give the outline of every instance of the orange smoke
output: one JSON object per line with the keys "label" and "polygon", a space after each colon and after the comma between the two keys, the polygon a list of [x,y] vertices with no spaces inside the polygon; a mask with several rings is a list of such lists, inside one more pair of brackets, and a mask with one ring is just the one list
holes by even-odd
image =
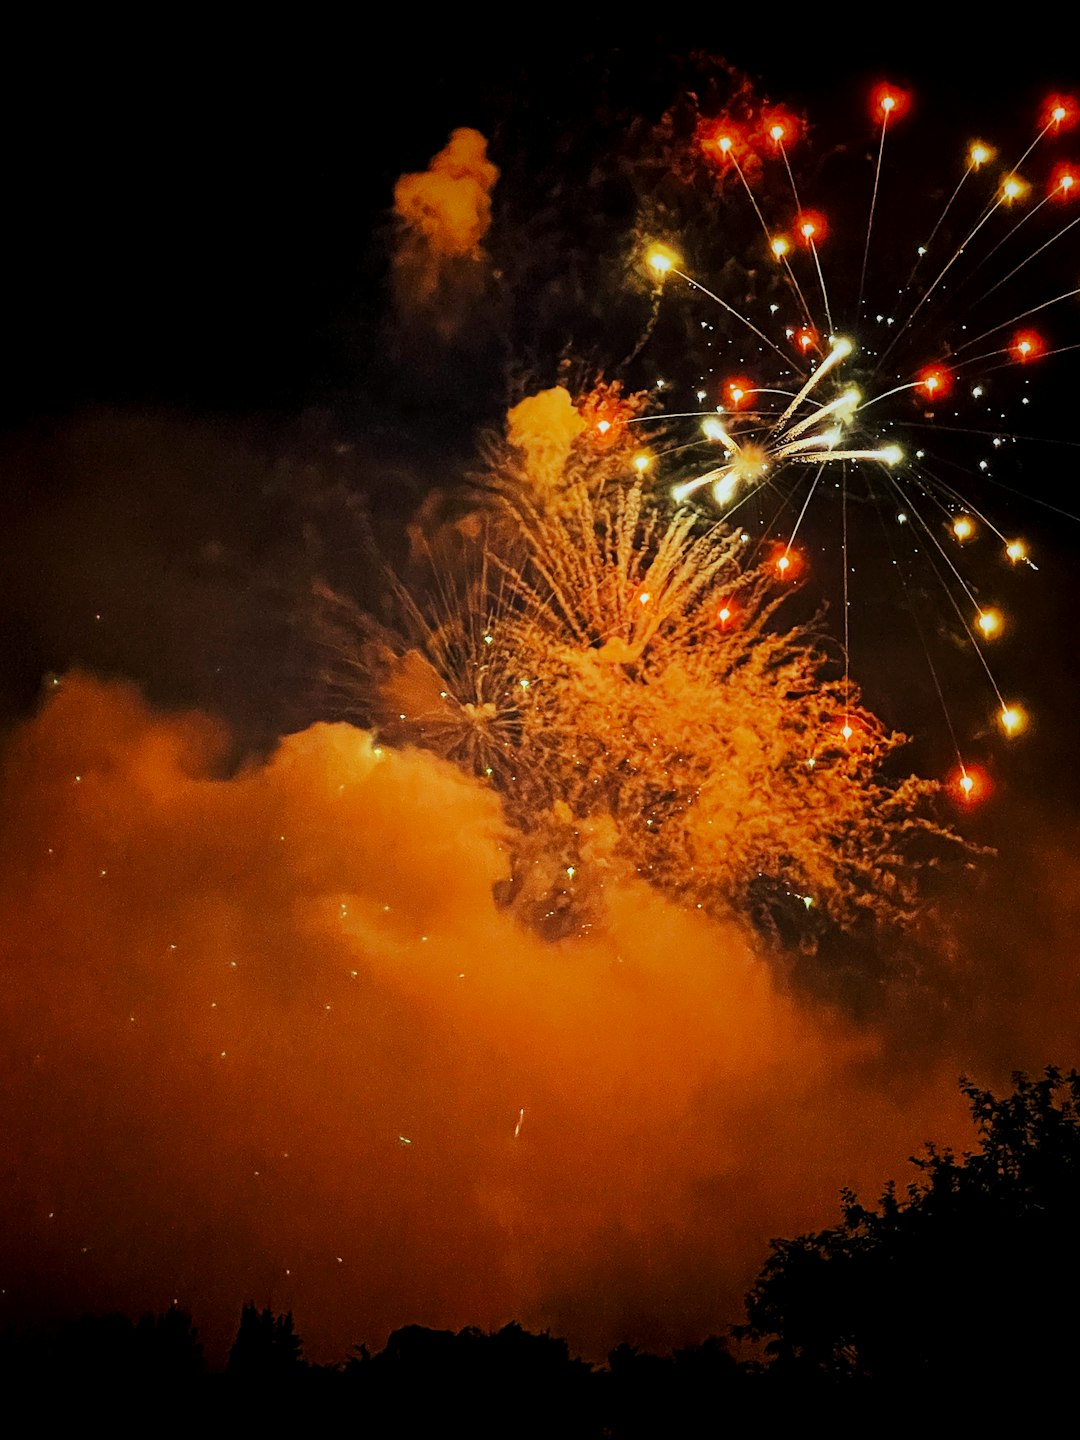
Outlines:
{"label": "orange smoke", "polygon": [[0,1215],[1,1322],[68,1309],[187,1307],[219,1357],[246,1299],[294,1312],[310,1358],[339,1359],[358,1341],[378,1345],[399,1324],[550,1327],[595,1357],[623,1338],[656,1347],[693,1340],[734,1320],[770,1238],[831,1220],[841,1184],[873,1192],[929,1134],[950,1141],[961,1113],[951,1068],[914,1102],[900,1103],[875,1079],[875,1044],[783,996],[742,929],[678,909],[638,882],[610,881],[603,920],[586,937],[545,945],[493,902],[493,887],[505,873],[504,824],[496,796],[427,753],[383,749],[351,727],[316,725],[235,774],[222,773],[226,736],[204,716],[156,716],[131,689],[71,675],[6,748],[0,872],[5,1168]]}
{"label": "orange smoke", "polygon": [[403,175],[394,186],[394,209],[402,223],[395,263],[395,291],[400,311],[407,315],[419,311],[447,337],[459,327],[467,311],[482,289],[483,241],[491,222],[491,193],[500,172],[487,157],[487,142],[479,132],[466,128],[454,129],[446,147],[434,157],[427,171]]}
{"label": "orange smoke", "polygon": [[401,176],[394,188],[395,211],[413,231],[421,234],[432,250],[440,255],[477,258],[481,243],[490,224],[491,208],[490,193],[498,177],[498,168],[487,159],[485,138],[475,130],[460,127],[453,131],[446,147],[433,158],[428,171]]}
{"label": "orange smoke", "polygon": [[556,386],[525,398],[509,410],[507,417],[507,438],[512,445],[523,452],[525,463],[525,478],[542,495],[548,495],[563,478],[574,441],[586,426],[567,389]]}

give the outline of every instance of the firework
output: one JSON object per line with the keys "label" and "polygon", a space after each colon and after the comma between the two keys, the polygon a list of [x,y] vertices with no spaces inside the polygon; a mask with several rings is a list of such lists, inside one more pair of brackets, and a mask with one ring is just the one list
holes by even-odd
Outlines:
{"label": "firework", "polygon": [[521,748],[521,715],[525,689],[501,622],[506,612],[506,592],[484,564],[482,553],[476,574],[464,578],[436,565],[431,572],[431,586],[415,597],[404,584],[388,573],[386,597],[391,623],[382,623],[343,594],[320,584],[315,592],[318,637],[324,659],[320,676],[323,701],[334,713],[372,728],[390,744],[418,744],[478,775],[507,784],[514,780]]}
{"label": "firework", "polygon": [[[706,502],[712,513],[774,538],[781,572],[798,564],[814,496],[839,491],[842,506],[834,532],[841,552],[844,670],[851,649],[849,576],[854,568],[848,506],[857,499],[876,510],[907,610],[918,566],[930,565],[992,693],[1000,731],[1010,737],[1023,731],[1022,710],[1003,694],[983,648],[1006,629],[1000,610],[980,602],[977,585],[961,567],[956,547],[981,534],[995,538],[1008,562],[1034,568],[1024,543],[1007,534],[959,488],[966,477],[990,481],[1013,437],[1004,424],[1006,406],[1031,397],[1018,371],[1072,347],[1027,327],[1031,318],[1054,320],[1078,294],[1074,276],[1053,279],[1053,261],[1067,259],[1063,241],[1079,220],[1065,208],[1077,196],[1076,169],[1060,157],[1060,141],[1078,113],[1073,101],[1056,97],[1048,104],[1030,144],[1005,168],[982,140],[969,145],[958,181],[923,216],[907,173],[899,179],[889,170],[890,147],[911,97],[884,85],[873,94],[874,141],[866,170],[836,166],[834,224],[804,202],[818,200],[797,177],[793,159],[807,128],[782,112],[759,108],[701,123],[695,141],[733,215],[740,207],[748,223],[735,232],[758,277],[734,302],[687,271],[674,245],[654,244],[645,255],[647,269],[665,289],[680,279],[712,305],[718,323],[704,325],[707,364],[692,379],[702,435],[698,445],[677,442],[665,474],[675,504]],[[924,228],[907,254],[898,244],[911,208]],[[699,445],[720,458],[696,462]],[[962,784],[965,803],[982,786]],[[942,687],[927,655],[950,728]],[[956,743],[960,779],[969,772]]]}
{"label": "firework", "polygon": [[933,784],[889,776],[902,737],[889,733],[868,713],[817,628],[780,623],[784,591],[773,568],[746,564],[746,534],[659,505],[638,472],[629,436],[598,451],[586,426],[568,456],[564,484],[540,502],[519,473],[528,460],[508,448],[491,479],[488,523],[482,528],[474,579],[459,583],[439,570],[420,595],[395,584],[398,626],[376,624],[331,597],[338,692],[351,698],[353,712],[392,742],[421,744],[467,767],[500,790],[516,836],[514,877],[504,897],[546,934],[561,934],[596,921],[607,875],[631,872],[678,900],[712,912],[749,909],[764,894],[849,928],[864,918],[903,920],[914,914],[917,861],[949,836],[928,812]]}

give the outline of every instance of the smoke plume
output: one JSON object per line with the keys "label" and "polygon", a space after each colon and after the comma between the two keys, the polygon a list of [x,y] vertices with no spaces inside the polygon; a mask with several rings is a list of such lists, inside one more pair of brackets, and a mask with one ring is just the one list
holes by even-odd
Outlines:
{"label": "smoke plume", "polygon": [[466,128],[454,129],[445,148],[434,157],[427,171],[401,176],[394,188],[394,209],[401,223],[394,273],[395,296],[402,318],[425,318],[445,339],[452,338],[483,291],[486,275],[486,263],[482,243],[491,222],[491,196],[499,171],[487,157],[487,142],[479,132]]}
{"label": "smoke plume", "polygon": [[3,1033],[6,1157],[2,1201],[3,1318],[109,1306],[135,1312],[177,1303],[193,1311],[213,1354],[224,1351],[243,1300],[292,1309],[311,1358],[334,1359],[404,1323],[549,1326],[595,1357],[623,1338],[658,1346],[694,1339],[733,1320],[770,1237],[828,1219],[842,1183],[874,1190],[927,1135],[951,1139],[959,1110],[950,1073],[894,1095],[873,1038],[782,995],[740,926],[676,908],[643,885],[612,877],[601,921],[587,937],[550,944],[521,929],[492,897],[507,868],[501,811],[492,792],[426,752],[383,749],[356,728],[320,725],[287,738],[267,761],[224,773],[228,736],[204,715],[159,716],[131,688],[70,675],[7,745],[2,839]]}

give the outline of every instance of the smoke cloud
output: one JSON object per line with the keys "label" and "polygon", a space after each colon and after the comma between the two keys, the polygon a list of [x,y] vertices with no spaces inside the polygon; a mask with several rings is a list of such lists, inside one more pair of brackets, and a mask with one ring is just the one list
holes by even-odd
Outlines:
{"label": "smoke cloud", "polygon": [[433,158],[428,171],[401,176],[395,187],[395,210],[414,234],[422,235],[432,252],[438,256],[478,258],[482,241],[490,224],[491,212],[490,193],[498,177],[498,168],[487,159],[485,138],[475,130],[459,127],[453,131],[446,147]]}
{"label": "smoke cloud", "polygon": [[509,411],[507,417],[507,436],[510,443],[524,453],[526,477],[542,495],[551,490],[564,475],[574,441],[585,428],[585,424],[567,389],[557,386],[526,397]]}
{"label": "smoke cloud", "polygon": [[453,337],[483,290],[486,267],[482,243],[491,223],[491,193],[500,172],[487,157],[487,141],[479,132],[466,128],[454,129],[445,148],[432,159],[428,171],[401,176],[394,187],[394,209],[401,223],[394,273],[395,294],[402,317],[423,316],[446,339]]}
{"label": "smoke cloud", "polygon": [[177,1302],[193,1312],[213,1355],[224,1353],[243,1300],[292,1309],[311,1358],[339,1359],[358,1341],[379,1345],[398,1324],[550,1327],[592,1357],[625,1338],[656,1347],[692,1340],[741,1317],[740,1299],[764,1257],[768,1238],[829,1221],[843,1183],[873,1193],[925,1139],[965,1135],[953,1069],[893,1083],[878,1039],[781,994],[743,929],[676,908],[638,882],[612,875],[601,921],[587,937],[549,944],[522,930],[492,897],[507,868],[502,815],[492,792],[426,752],[389,750],[348,725],[318,725],[284,740],[268,760],[225,774],[229,736],[205,715],[156,715],[133,689],[71,674],[6,746],[0,882],[6,1159],[0,1196],[0,1320],[109,1306],[135,1313]]}

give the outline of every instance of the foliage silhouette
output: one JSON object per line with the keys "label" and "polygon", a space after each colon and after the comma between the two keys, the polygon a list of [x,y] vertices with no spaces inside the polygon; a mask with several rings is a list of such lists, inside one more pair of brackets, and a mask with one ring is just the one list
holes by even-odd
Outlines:
{"label": "foliage silhouette", "polygon": [[239,1328],[228,1358],[226,1373],[233,1380],[262,1385],[273,1384],[296,1377],[303,1370],[301,1338],[295,1333],[291,1312],[276,1317],[268,1306],[259,1311],[251,1301],[243,1306]]}
{"label": "foliage silhouette", "polygon": [[1003,1397],[1034,1389],[1045,1394],[1063,1387],[1072,1369],[1080,1332],[1076,1295],[1080,1269],[1080,1074],[1049,1067],[1039,1080],[1015,1072],[1013,1093],[1003,1098],[961,1080],[982,1148],[961,1155],[930,1145],[914,1162],[920,1174],[902,1196],[891,1183],[876,1207],[865,1207],[851,1191],[843,1192],[841,1223],[825,1231],[773,1242],[771,1254],[747,1300],[748,1323],[740,1333],[765,1342],[774,1378],[893,1392],[932,1391],[944,1385],[958,1391]]}
{"label": "foliage silhouette", "polygon": [[55,1414],[144,1417],[167,1405],[172,1415],[235,1425],[360,1424],[368,1436],[411,1436],[453,1430],[469,1435],[627,1440],[663,1434],[706,1435],[723,1423],[780,1424],[818,1414],[831,1417],[933,1416],[940,1429],[946,1409],[997,1418],[1011,1402],[1023,1403],[1029,1423],[1040,1406],[1069,1397],[1080,1329],[1076,1299],[1080,1269],[1080,1073],[1049,1067],[1039,1079],[1015,1073],[1013,1093],[1001,1097],[962,1079],[980,1147],[960,1155],[930,1144],[914,1162],[918,1176],[902,1193],[892,1182],[874,1207],[844,1191],[838,1225],[774,1244],[747,1301],[748,1323],[735,1332],[762,1344],[768,1361],[736,1360],[718,1337],[662,1357],[620,1344],[601,1368],[572,1356],[565,1340],[510,1324],[491,1334],[470,1327],[455,1333],[411,1325],[395,1331],[379,1354],[360,1346],[343,1366],[306,1364],[291,1316],[245,1303],[224,1374],[207,1375],[197,1334],[187,1314],[174,1310],[134,1322],[122,1315],[86,1316],[45,1332],[9,1331],[0,1337],[0,1373],[8,1393]]}

